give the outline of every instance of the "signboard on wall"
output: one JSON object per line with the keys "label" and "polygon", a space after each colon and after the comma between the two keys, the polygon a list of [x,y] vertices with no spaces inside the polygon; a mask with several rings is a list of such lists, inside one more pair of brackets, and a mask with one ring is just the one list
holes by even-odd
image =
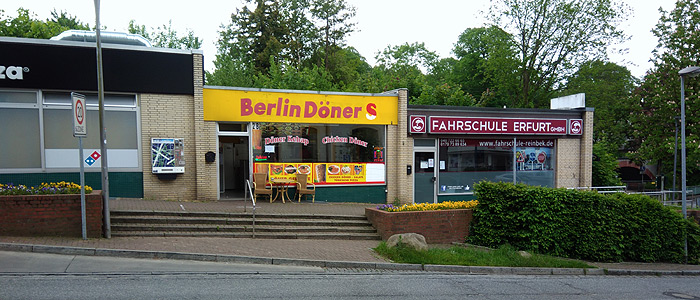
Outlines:
{"label": "signboard on wall", "polygon": [[430,116],[427,127],[429,133],[438,134],[504,134],[515,135],[519,134],[536,135],[565,135],[568,133],[567,128],[567,119],[526,119],[504,118],[489,118],[457,117],[451,116],[447,117],[439,116]]}
{"label": "signboard on wall", "polygon": [[169,138],[153,138],[151,141],[152,173],[162,174],[169,173],[184,173],[185,169],[184,150],[184,146],[183,139]]}
{"label": "signboard on wall", "polygon": [[297,174],[308,174],[309,181],[319,185],[350,184],[381,184],[385,183],[385,171],[383,163],[280,163],[254,163],[254,173],[267,173],[270,179],[295,179]]}
{"label": "signboard on wall", "polygon": [[383,125],[398,124],[398,96],[394,95],[381,96],[305,93],[293,93],[220,89],[208,89],[203,90],[204,106],[204,121],[260,122],[299,123],[332,124],[370,124]]}

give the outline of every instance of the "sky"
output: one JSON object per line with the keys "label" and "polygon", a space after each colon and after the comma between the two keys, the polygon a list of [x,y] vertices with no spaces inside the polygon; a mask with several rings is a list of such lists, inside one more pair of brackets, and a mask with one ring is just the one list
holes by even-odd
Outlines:
{"label": "sky", "polygon": [[[487,22],[485,16],[490,4],[489,0],[434,0],[430,2],[423,0],[345,0],[356,9],[355,23],[357,31],[350,34],[346,43],[356,48],[372,66],[375,62],[375,55],[385,47],[417,42],[425,43],[427,49],[435,52],[442,58],[452,56],[451,50],[459,35],[467,28],[484,26]],[[192,30],[202,41],[206,71],[213,71],[216,52],[216,42],[221,25],[229,24],[231,14],[242,5],[243,0],[203,0],[197,1],[131,0],[101,0],[100,5],[100,24],[108,30],[126,32],[130,19],[150,30],[172,21],[172,28],[182,35],[188,30]],[[675,0],[622,0],[632,8],[632,13],[620,27],[630,38],[626,43],[610,46],[614,50],[627,50],[621,54],[610,50],[609,57],[612,62],[628,67],[634,76],[641,78],[652,65],[649,61],[657,42],[651,31],[659,19],[658,7],[668,11],[674,8]],[[93,26],[95,22],[95,1],[83,0],[60,1],[52,0],[3,0],[0,7],[9,17],[14,17],[19,6],[28,9],[42,20],[49,18],[51,10],[64,11]]]}

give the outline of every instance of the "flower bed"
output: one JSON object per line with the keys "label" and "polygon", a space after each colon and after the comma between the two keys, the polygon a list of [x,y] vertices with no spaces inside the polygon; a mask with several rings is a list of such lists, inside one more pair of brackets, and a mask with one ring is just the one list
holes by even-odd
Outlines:
{"label": "flower bed", "polygon": [[[365,208],[365,215],[377,230],[383,240],[387,240],[391,235],[402,233],[417,233],[423,235],[428,243],[435,244],[458,242],[464,242],[465,238],[469,232],[469,225],[472,219],[472,209],[448,209],[444,208],[437,210],[419,210],[419,208],[425,208],[429,205],[416,204],[418,205],[405,205],[404,211],[389,212],[385,210],[374,208]],[[455,202],[443,202],[441,207],[455,206]],[[476,205],[475,201],[469,201],[471,207]],[[412,211],[407,210],[411,207],[417,209]]]}
{"label": "flower bed", "polygon": [[[25,186],[1,185],[0,190],[4,193],[0,194],[0,235],[13,236],[69,236],[82,237],[82,232],[80,190],[78,185],[77,193],[72,194],[68,193],[72,188],[74,192],[75,184],[62,183],[29,188]],[[102,202],[101,191],[93,191],[87,192],[88,188],[86,186],[86,206],[87,236],[92,237],[101,237],[103,223],[102,216]]]}

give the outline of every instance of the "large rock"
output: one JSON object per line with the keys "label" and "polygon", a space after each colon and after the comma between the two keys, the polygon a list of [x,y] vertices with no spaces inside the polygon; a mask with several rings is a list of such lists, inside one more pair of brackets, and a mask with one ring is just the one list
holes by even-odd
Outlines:
{"label": "large rock", "polygon": [[420,234],[414,233],[405,233],[401,234],[395,234],[390,237],[387,241],[387,247],[392,248],[390,247],[395,247],[398,243],[402,243],[413,248],[417,250],[423,251],[428,249],[428,247],[424,236]]}

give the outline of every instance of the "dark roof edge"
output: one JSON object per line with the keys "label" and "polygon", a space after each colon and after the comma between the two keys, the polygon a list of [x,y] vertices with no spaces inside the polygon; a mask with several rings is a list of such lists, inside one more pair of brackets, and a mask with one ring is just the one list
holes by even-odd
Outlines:
{"label": "dark roof edge", "polygon": [[545,109],[523,108],[503,108],[481,107],[459,106],[450,106],[428,105],[408,105],[408,110],[416,110],[436,112],[456,112],[454,111],[462,112],[495,113],[512,113],[535,114],[540,114],[544,113],[551,114],[558,114],[556,113],[566,114],[586,112],[593,112],[594,108],[590,107],[571,109]]}

